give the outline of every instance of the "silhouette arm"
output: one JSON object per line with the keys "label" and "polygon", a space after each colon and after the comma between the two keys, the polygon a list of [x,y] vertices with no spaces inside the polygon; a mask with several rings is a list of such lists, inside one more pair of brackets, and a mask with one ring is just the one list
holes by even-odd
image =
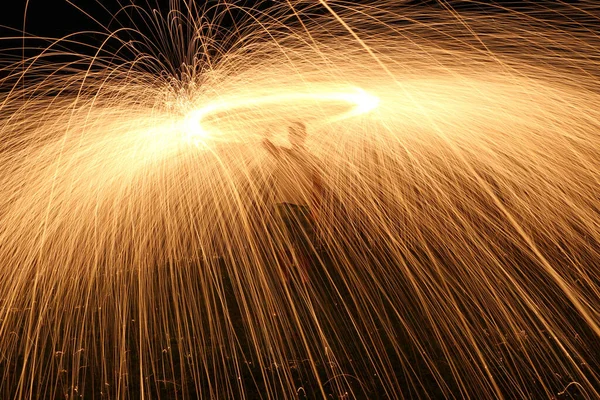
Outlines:
{"label": "silhouette arm", "polygon": [[313,171],[312,178],[312,182],[313,186],[312,190],[313,216],[318,219],[320,217],[323,200],[325,196],[325,187],[323,179],[319,168],[315,166]]}
{"label": "silhouette arm", "polygon": [[267,138],[264,138],[262,142],[263,146],[270,154],[276,157],[279,157],[281,152],[281,149],[280,149],[276,146]]}

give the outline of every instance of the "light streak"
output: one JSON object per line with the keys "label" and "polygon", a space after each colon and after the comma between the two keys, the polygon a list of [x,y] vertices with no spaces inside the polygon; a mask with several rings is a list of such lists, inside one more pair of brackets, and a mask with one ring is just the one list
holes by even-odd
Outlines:
{"label": "light streak", "polygon": [[[191,142],[199,140],[215,139],[214,134],[203,126],[205,120],[225,120],[238,122],[244,119],[254,121],[257,114],[264,116],[266,114],[279,114],[294,110],[294,116],[289,118],[291,123],[293,119],[305,121],[319,118],[320,123],[330,123],[340,121],[370,112],[378,106],[379,98],[359,88],[351,88],[344,91],[327,90],[327,84],[321,85],[315,85],[316,90],[309,92],[294,92],[294,87],[289,87],[282,93],[271,94],[258,97],[252,97],[244,98],[243,95],[237,94],[231,99],[220,99],[190,113],[186,118],[187,139]],[[314,109],[327,109],[329,105],[333,109],[330,115],[314,115]],[[232,134],[228,135],[221,132],[218,136],[220,140],[230,141]],[[304,113],[298,113],[298,109],[305,109]],[[341,107],[343,111],[339,111]]]}

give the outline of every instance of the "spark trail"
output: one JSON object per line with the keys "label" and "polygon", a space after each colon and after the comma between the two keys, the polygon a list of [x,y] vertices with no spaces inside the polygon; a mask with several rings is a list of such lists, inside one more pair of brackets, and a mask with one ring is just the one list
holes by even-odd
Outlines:
{"label": "spark trail", "polygon": [[[295,398],[375,398],[448,397],[501,398],[599,397],[600,278],[600,39],[598,31],[600,8],[590,1],[576,5],[525,3],[518,10],[470,2],[415,6],[390,0],[367,3],[305,1],[270,4],[170,2],[169,11],[152,10],[151,4],[124,6],[103,29],[104,44],[88,54],[64,50],[86,44],[83,32],[54,41],[27,36],[23,43],[48,43],[33,58],[13,58],[10,48],[3,52],[0,109],[0,389],[1,398]],[[280,255],[289,250],[273,212],[272,161],[260,143],[265,134],[286,145],[285,127],[296,120],[308,125],[308,148],[316,156],[327,187],[308,283],[293,275],[286,281]],[[230,29],[221,21],[229,14],[236,15]]]}

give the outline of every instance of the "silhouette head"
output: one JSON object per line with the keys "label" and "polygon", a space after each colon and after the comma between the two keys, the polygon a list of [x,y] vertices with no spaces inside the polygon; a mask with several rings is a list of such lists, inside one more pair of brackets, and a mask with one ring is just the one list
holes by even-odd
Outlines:
{"label": "silhouette head", "polygon": [[288,137],[289,141],[293,147],[302,147],[304,144],[307,136],[306,125],[303,123],[298,121],[292,123],[288,128]]}

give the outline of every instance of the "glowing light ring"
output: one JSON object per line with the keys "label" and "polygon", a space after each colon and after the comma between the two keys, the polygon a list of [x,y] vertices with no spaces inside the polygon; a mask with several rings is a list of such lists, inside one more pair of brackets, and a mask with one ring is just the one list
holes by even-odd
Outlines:
{"label": "glowing light ring", "polygon": [[223,99],[211,103],[204,107],[190,113],[186,119],[187,141],[195,142],[212,137],[211,131],[203,127],[203,122],[215,115],[221,113],[235,113],[235,109],[261,109],[270,104],[274,105],[289,104],[291,109],[303,103],[313,104],[330,103],[344,103],[352,107],[348,111],[328,116],[324,122],[335,122],[368,113],[379,106],[380,99],[360,88],[354,87],[349,90],[341,91],[324,91],[281,93],[261,96],[231,99]]}

